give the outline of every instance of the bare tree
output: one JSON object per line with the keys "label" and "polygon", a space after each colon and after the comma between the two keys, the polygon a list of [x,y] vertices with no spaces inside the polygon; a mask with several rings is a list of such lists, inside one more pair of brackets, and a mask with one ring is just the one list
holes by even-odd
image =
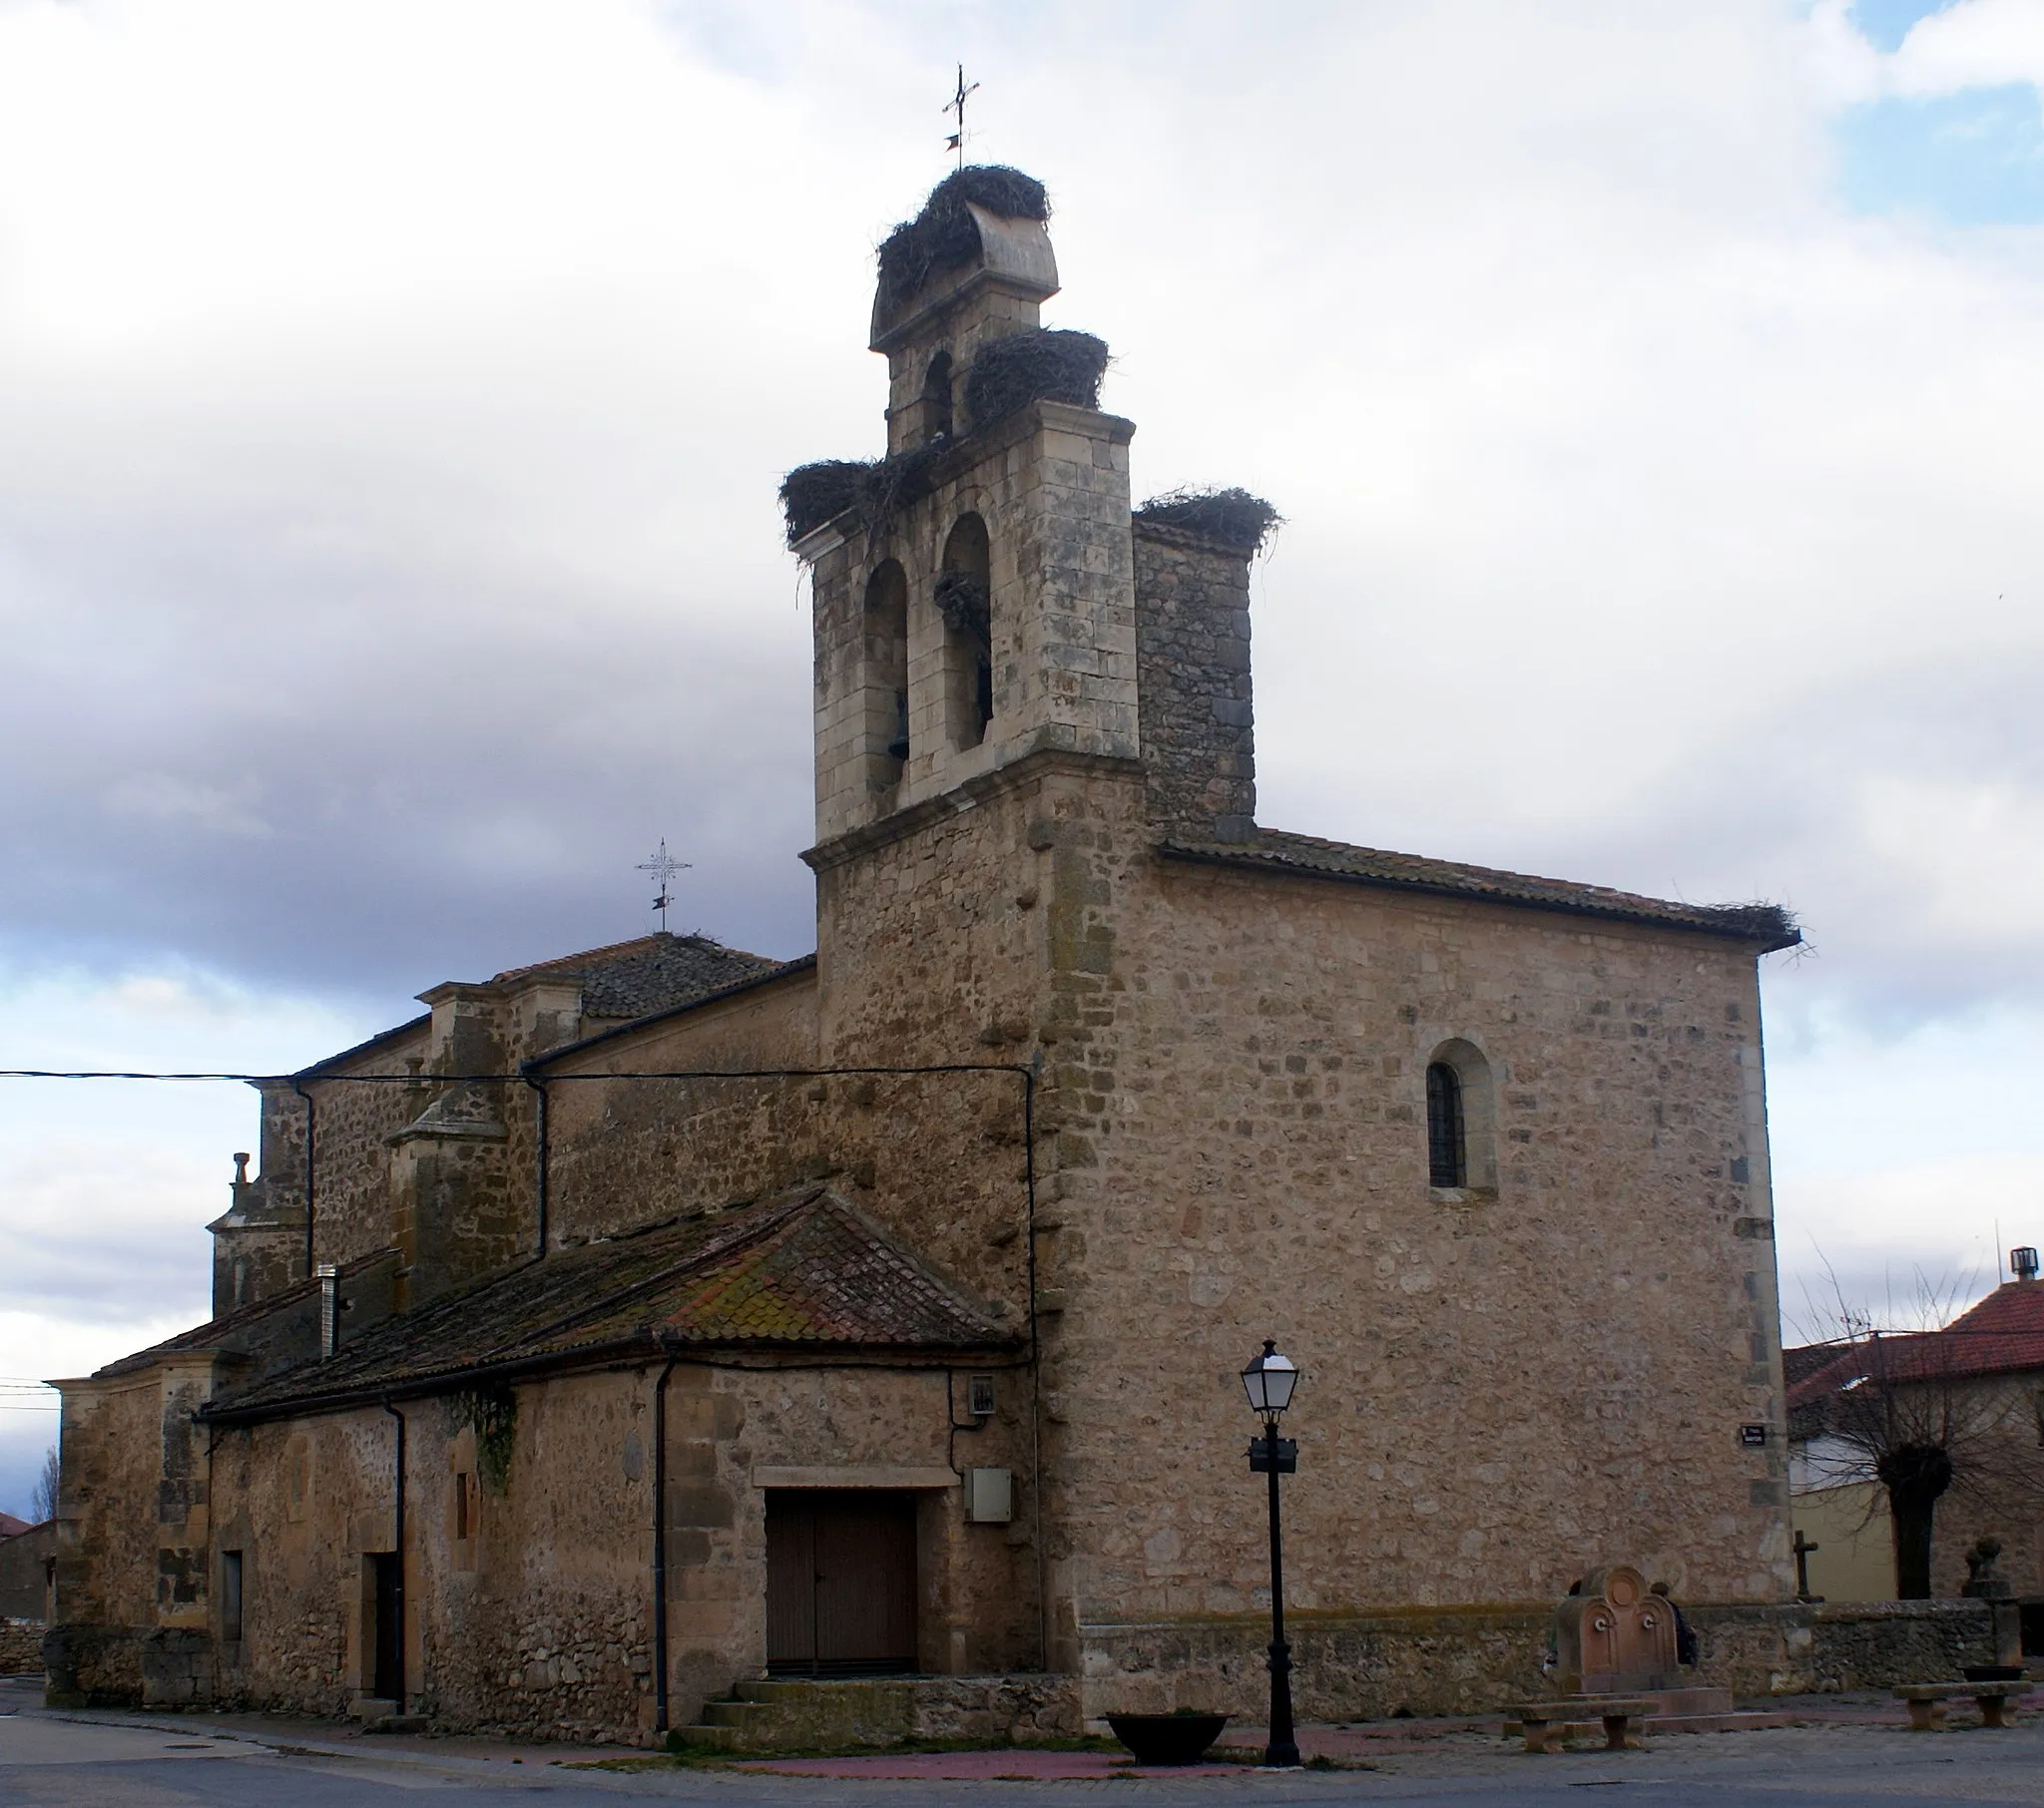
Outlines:
{"label": "bare tree", "polygon": [[1877,1482],[1884,1494],[1892,1527],[1897,1595],[1905,1599],[1930,1597],[1932,1544],[1938,1504],[1949,1495],[1971,1495],[2000,1509],[2029,1513],[2044,1496],[2044,1416],[2035,1373],[2010,1372],[1998,1365],[1995,1333],[1976,1334],[1950,1323],[1960,1287],[1927,1285],[1919,1274],[1914,1319],[1926,1329],[1882,1330],[1840,1296],[1831,1319],[1840,1334],[1821,1341],[1832,1354],[1807,1374],[1791,1430],[1812,1473],[1830,1483]]}
{"label": "bare tree", "polygon": [[60,1466],[58,1448],[53,1444],[47,1451],[32,1493],[31,1511],[34,1522],[40,1524],[56,1517],[59,1488]]}

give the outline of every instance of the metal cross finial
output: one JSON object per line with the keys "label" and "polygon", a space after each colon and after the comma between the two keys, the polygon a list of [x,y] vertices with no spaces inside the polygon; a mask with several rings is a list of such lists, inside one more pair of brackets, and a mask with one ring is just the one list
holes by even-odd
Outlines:
{"label": "metal cross finial", "polygon": [[956,89],[952,98],[941,111],[956,116],[956,131],[947,138],[947,148],[957,154],[958,167],[962,169],[966,135],[965,124],[965,107],[968,97],[980,87],[977,82],[967,85],[961,62],[957,69]]}
{"label": "metal cross finial", "polygon": [[667,913],[672,902],[670,888],[673,877],[680,871],[689,869],[689,863],[677,861],[670,856],[662,836],[657,854],[646,862],[641,863],[634,869],[655,875],[658,893],[651,906],[661,913],[661,925],[663,932],[668,928]]}

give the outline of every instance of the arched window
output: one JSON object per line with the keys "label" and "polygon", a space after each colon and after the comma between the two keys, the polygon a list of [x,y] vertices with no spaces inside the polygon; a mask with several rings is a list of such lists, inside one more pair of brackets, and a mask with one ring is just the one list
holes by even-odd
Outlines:
{"label": "arched window", "polygon": [[901,564],[889,559],[873,572],[866,587],[862,623],[863,739],[869,788],[879,792],[898,784],[909,750],[907,672],[907,585]]}
{"label": "arched window", "polygon": [[978,514],[965,514],[955,524],[945,544],[941,571],[933,597],[944,624],[944,663],[946,725],[953,747],[961,751],[982,743],[993,712],[993,678],[990,595],[990,546],[986,526]]}
{"label": "arched window", "polygon": [[932,358],[926,372],[922,396],[922,436],[925,442],[949,438],[953,431],[953,361],[949,350],[939,350]]}
{"label": "arched window", "polygon": [[1473,1043],[1459,1039],[1442,1044],[1432,1055],[1425,1070],[1425,1085],[1429,1188],[1440,1202],[1479,1202],[1496,1197],[1495,1089],[1490,1062]]}
{"label": "arched window", "polygon": [[1437,1188],[1461,1188],[1467,1185],[1467,1152],[1461,1082],[1453,1066],[1437,1061],[1429,1065],[1425,1073],[1430,1186]]}

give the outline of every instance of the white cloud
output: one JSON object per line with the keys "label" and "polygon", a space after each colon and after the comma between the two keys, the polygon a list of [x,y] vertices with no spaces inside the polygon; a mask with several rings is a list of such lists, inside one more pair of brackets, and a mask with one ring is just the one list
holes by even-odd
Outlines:
{"label": "white cloud", "polygon": [[1888,84],[1891,92],[1907,95],[1942,95],[1968,88],[2024,83],[2044,88],[2044,7],[2035,0],[1958,0],[1957,4],[1935,11],[1915,23],[1889,61]]}
{"label": "white cloud", "polygon": [[1808,13],[1802,48],[1804,65],[1816,95],[1833,106],[1892,98],[1928,98],[1954,94],[1967,89],[2023,84],[2044,87],[2044,8],[2035,0],[1960,0],[1928,12],[1912,24],[1899,45],[1889,52],[1875,48],[1854,22],[1852,0],[1817,0]]}

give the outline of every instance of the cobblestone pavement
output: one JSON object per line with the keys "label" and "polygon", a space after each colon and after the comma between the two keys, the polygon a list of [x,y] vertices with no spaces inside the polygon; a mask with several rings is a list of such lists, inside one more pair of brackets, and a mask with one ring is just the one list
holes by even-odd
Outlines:
{"label": "cobblestone pavement", "polygon": [[18,1808],[394,1808],[435,1792],[461,1804],[615,1808],[635,1802],[944,1808],[963,1803],[1203,1805],[1281,1803],[1429,1803],[1558,1808],[1629,1799],[1667,1808],[1830,1808],[1849,1803],[1957,1808],[1974,1803],[2044,1804],[2044,1717],[2000,1733],[1969,1727],[1917,1735],[1883,1718],[1884,1704],[1823,1704],[1830,1718],[1765,1731],[1663,1737],[1646,1750],[1615,1754],[1585,1749],[1542,1759],[1519,1753],[1490,1730],[1436,1730],[1410,1722],[1390,1738],[1348,1728],[1366,1754],[1337,1769],[1272,1774],[1241,1766],[1208,1766],[1199,1773],[1131,1773],[1103,1754],[964,1753],[898,1759],[774,1770],[683,1767],[583,1768],[602,1755],[474,1740],[364,1739],[330,1725],[223,1716],[53,1715],[42,1710],[36,1690],[0,1685],[0,1804]]}

